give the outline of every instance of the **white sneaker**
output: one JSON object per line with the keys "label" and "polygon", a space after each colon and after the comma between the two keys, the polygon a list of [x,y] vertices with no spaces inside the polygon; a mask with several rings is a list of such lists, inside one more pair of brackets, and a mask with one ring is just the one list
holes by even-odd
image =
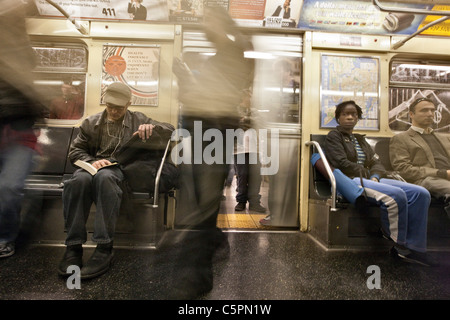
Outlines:
{"label": "white sneaker", "polygon": [[269,215],[264,218],[259,220],[259,223],[262,225],[270,225],[271,223],[271,216]]}
{"label": "white sneaker", "polygon": [[9,243],[0,244],[0,258],[5,258],[11,256],[15,253],[15,245],[13,242],[9,242]]}

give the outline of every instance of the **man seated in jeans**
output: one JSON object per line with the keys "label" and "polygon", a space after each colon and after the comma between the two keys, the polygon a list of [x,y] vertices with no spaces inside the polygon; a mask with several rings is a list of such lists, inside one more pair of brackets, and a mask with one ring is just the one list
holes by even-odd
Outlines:
{"label": "man seated in jeans", "polygon": [[[58,272],[62,275],[67,275],[67,268],[71,265],[78,265],[81,269],[80,279],[89,279],[100,275],[109,270],[113,256],[113,242],[115,227],[122,201],[124,175],[119,166],[110,166],[99,171],[93,176],[82,168],[75,171],[71,179],[65,182],[63,193],[63,203],[65,224],[67,231],[66,243],[67,247],[63,258],[58,267]],[[174,129],[172,125],[158,122],[149,118],[141,112],[135,112],[128,110],[131,100],[131,90],[124,83],[116,82],[108,86],[104,98],[106,109],[102,112],[91,116],[84,120],[80,127],[80,132],[72,144],[68,156],[73,163],[79,159],[90,163],[97,169],[110,165],[120,147],[134,135],[138,134],[141,139],[155,141],[171,135]],[[86,264],[82,265],[83,244],[87,239],[86,224],[92,203],[96,204],[95,220],[92,241],[97,243],[96,249]]]}
{"label": "man seated in jeans", "polygon": [[396,135],[391,139],[390,146],[390,160],[393,168],[400,172],[401,176],[409,182],[420,185],[428,190],[434,197],[443,199],[445,202],[445,210],[450,218],[450,134],[438,133],[431,128],[434,119],[435,105],[431,99],[427,98],[418,98],[409,106],[409,114],[413,125],[406,131]]}

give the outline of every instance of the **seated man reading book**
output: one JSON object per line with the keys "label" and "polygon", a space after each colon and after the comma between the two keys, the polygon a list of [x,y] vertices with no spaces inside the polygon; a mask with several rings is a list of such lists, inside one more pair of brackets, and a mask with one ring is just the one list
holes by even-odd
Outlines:
{"label": "seated man reading book", "polygon": [[[119,166],[110,164],[116,161],[115,156],[121,146],[133,137],[137,135],[142,139],[164,148],[174,129],[172,125],[152,120],[142,113],[128,110],[131,100],[131,90],[124,83],[116,82],[108,86],[104,98],[106,109],[102,112],[91,116],[84,120],[80,127],[80,132],[73,142],[69,152],[69,157],[72,163],[79,160],[90,163],[96,169],[108,166],[93,175],[82,168],[75,171],[71,179],[65,182],[63,193],[63,205],[65,224],[67,235],[65,243],[67,247],[63,258],[58,267],[58,272],[62,275],[67,275],[67,268],[71,265],[78,265],[81,269],[81,279],[88,279],[101,275],[109,269],[113,255],[113,242],[115,227],[122,201],[124,176]],[[86,264],[82,265],[83,244],[87,239],[86,224],[92,203],[96,203],[96,213],[92,241],[97,243],[96,249]]]}

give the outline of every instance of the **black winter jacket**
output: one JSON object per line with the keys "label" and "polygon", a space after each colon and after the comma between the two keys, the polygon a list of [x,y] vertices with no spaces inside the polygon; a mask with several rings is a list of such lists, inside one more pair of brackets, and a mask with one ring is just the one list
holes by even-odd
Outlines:
{"label": "black winter jacket", "polygon": [[[72,143],[69,153],[69,158],[73,164],[76,160],[81,160],[91,162],[98,160],[95,156],[100,146],[100,140],[104,127],[104,123],[106,116],[106,110],[104,111],[86,118],[82,123],[80,127],[80,131],[78,135]],[[155,125],[152,135],[151,140],[155,140],[164,148],[174,129],[174,127],[170,124],[156,121],[149,118],[141,112],[127,110],[127,114],[124,121],[124,134],[123,143],[129,140],[134,132],[136,132],[141,124],[151,124]]]}
{"label": "black winter jacket", "polygon": [[329,132],[326,138],[326,142],[324,148],[325,154],[329,162],[333,167],[341,170],[346,175],[352,178],[361,176],[368,179],[374,176],[381,178],[385,175],[386,171],[384,167],[380,162],[378,155],[373,150],[366,140],[364,135],[358,134],[353,134],[356,138],[366,156],[364,166],[357,163],[357,153],[354,145],[348,133],[344,132],[340,126],[337,126],[336,129]]}

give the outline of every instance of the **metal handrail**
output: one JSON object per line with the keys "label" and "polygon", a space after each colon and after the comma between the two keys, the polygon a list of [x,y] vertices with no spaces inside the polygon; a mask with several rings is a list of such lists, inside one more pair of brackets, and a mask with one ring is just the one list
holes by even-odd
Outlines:
{"label": "metal handrail", "polygon": [[419,9],[408,8],[394,7],[389,7],[381,5],[378,0],[372,0],[372,3],[376,6],[382,11],[394,12],[405,13],[420,14],[431,15],[446,16],[450,16],[450,11],[434,11]]}
{"label": "metal handrail", "polygon": [[162,160],[157,172],[155,180],[154,200],[152,207],[154,208],[158,207],[159,195],[159,183],[162,171],[169,148],[171,141],[169,138]]}
{"label": "metal handrail", "polygon": [[47,2],[54,7],[64,15],[75,27],[80,33],[84,35],[88,35],[88,31],[85,29],[83,25],[82,25],[68,14],[62,7],[53,1],[51,0],[46,0],[46,2]]}
{"label": "metal handrail", "polygon": [[412,38],[429,28],[433,26],[449,19],[450,19],[450,16],[445,16],[443,17],[431,22],[415,32],[406,38],[392,45],[392,49],[397,49],[400,47]]}
{"label": "metal handrail", "polygon": [[323,151],[319,143],[315,141],[307,141],[305,144],[308,146],[314,145],[315,149],[316,148],[319,153],[324,164],[324,165],[329,177],[331,185],[331,211],[337,211],[336,206],[336,181],[334,175]]}

